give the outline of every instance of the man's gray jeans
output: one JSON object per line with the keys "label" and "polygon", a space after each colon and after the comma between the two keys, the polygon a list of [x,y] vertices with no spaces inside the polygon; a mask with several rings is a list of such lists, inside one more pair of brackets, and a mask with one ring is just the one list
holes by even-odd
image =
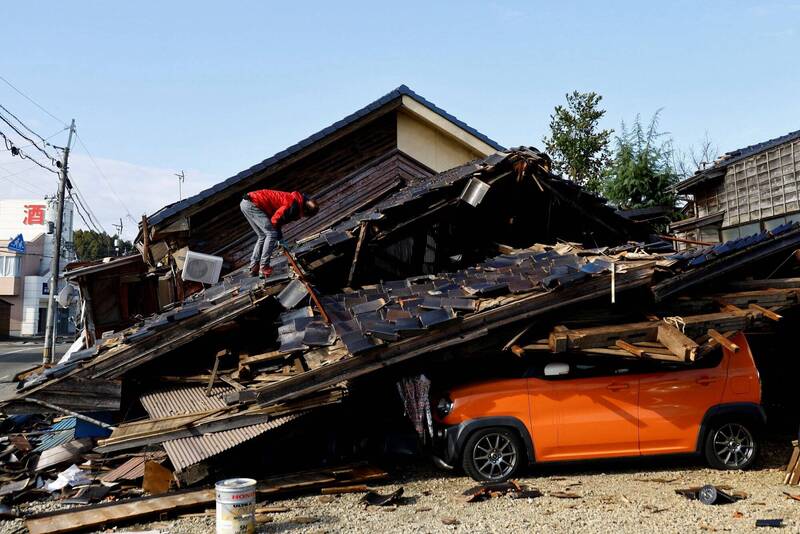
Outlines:
{"label": "man's gray jeans", "polygon": [[245,198],[240,203],[240,209],[258,237],[251,258],[250,265],[250,269],[254,269],[257,266],[264,267],[269,264],[270,257],[278,242],[281,235],[280,231],[275,229],[271,223],[269,216],[251,201]]}

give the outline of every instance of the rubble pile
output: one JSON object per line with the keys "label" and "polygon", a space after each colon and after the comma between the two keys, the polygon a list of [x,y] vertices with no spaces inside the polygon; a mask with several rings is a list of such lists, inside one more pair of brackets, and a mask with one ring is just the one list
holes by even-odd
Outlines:
{"label": "rubble pile", "polygon": [[[299,238],[289,249],[274,256],[269,279],[251,278],[244,268],[232,270],[216,284],[204,287],[153,315],[117,331],[84,333],[84,345],[68,352],[57,365],[23,376],[14,396],[2,400],[4,423],[0,497],[11,505],[33,498],[59,498],[78,505],[138,498],[131,507],[144,515],[208,504],[212,489],[182,490],[207,483],[225,471],[214,463],[233,456],[247,441],[282,441],[284,430],[303,427],[316,414],[347,401],[355,389],[383,371],[402,364],[417,373],[443,358],[468,362],[473,358],[532,357],[545,353],[580,353],[605,357],[656,359],[685,365],[722,349],[736,351],[736,333],[769,328],[797,305],[800,280],[785,277],[795,266],[785,261],[800,245],[800,225],[788,223],[773,230],[721,244],[676,252],[661,239],[625,239],[643,235],[596,198],[550,173],[547,157],[531,149],[515,149],[412,184],[320,232]],[[564,240],[537,244],[538,226],[514,227],[515,207],[491,220],[490,230],[466,235],[486,208],[494,214],[515,192],[545,198],[564,222]],[[348,485],[386,475],[375,468],[352,469],[298,480],[298,487]],[[65,523],[62,529],[101,524],[97,509],[87,509]],[[57,532],[55,515],[32,520],[42,531]],[[139,513],[105,508],[105,522]],[[96,264],[73,272],[75,279],[103,272]],[[518,246],[501,244],[501,229],[505,229]],[[782,278],[763,278],[779,264]],[[583,232],[592,245],[574,239]]]}

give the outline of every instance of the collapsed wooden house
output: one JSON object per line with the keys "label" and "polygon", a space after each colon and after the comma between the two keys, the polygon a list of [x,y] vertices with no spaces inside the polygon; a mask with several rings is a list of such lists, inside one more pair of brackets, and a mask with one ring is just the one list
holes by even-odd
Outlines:
{"label": "collapsed wooden house", "polygon": [[104,331],[121,329],[135,323],[137,318],[160,312],[199,289],[198,285],[182,281],[179,276],[187,250],[224,257],[223,274],[239,268],[252,250],[254,238],[249,226],[239,211],[239,202],[244,192],[262,188],[300,190],[318,199],[323,207],[317,215],[289,225],[284,230],[285,239],[291,240],[318,232],[414,182],[503,149],[501,145],[403,85],[373,102],[301,141],[195,195],[166,206],[143,220],[136,241],[140,254],[67,270],[67,279],[80,286],[86,305],[87,326],[86,333],[90,343]]}
{"label": "collapsed wooden house", "polygon": [[[603,357],[645,358],[689,365],[721,347],[735,351],[732,333],[768,326],[797,305],[799,281],[762,279],[777,269],[791,270],[784,259],[800,246],[800,227],[792,224],[715,246],[674,253],[660,241],[648,241],[648,230],[619,216],[602,201],[551,173],[548,158],[532,148],[503,151],[407,185],[370,206],[350,213],[325,229],[296,239],[291,252],[301,267],[298,272],[286,256],[273,257],[274,274],[263,282],[239,269],[227,274],[222,281],[120,331],[103,333],[93,346],[73,353],[61,364],[27,378],[13,398],[3,400],[3,409],[9,413],[90,412],[145,413],[147,418],[131,422],[119,417],[110,437],[100,442],[98,451],[107,453],[163,446],[176,470],[184,471],[260,436],[302,423],[310,414],[347,400],[357,388],[388,369],[402,366],[403,372],[419,373],[443,361],[496,358],[505,351],[520,357],[578,352]],[[730,285],[747,277],[749,286],[744,289]]]}

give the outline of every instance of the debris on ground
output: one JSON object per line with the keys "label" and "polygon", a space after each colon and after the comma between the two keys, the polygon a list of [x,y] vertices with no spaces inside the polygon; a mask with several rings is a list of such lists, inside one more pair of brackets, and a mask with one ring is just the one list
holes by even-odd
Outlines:
{"label": "debris on ground", "polygon": [[755,523],[755,527],[762,527],[783,528],[783,519],[757,519]]}
{"label": "debris on ground", "polygon": [[398,503],[404,492],[404,488],[401,487],[393,492],[385,495],[382,495],[374,491],[369,491],[361,498],[361,502],[368,506],[388,506]]}
{"label": "debris on ground", "polygon": [[739,491],[733,490],[728,486],[717,486],[708,484],[703,486],[675,490],[676,493],[692,500],[698,500],[702,503],[707,505],[722,504],[729,504],[749,497],[746,493]]}
{"label": "debris on ground", "polygon": [[534,498],[541,496],[542,494],[538,489],[530,488],[515,481],[511,480],[506,482],[496,483],[488,483],[473,487],[465,491],[463,495],[467,497],[466,502],[470,503],[481,502],[489,499],[507,496],[517,499]]}

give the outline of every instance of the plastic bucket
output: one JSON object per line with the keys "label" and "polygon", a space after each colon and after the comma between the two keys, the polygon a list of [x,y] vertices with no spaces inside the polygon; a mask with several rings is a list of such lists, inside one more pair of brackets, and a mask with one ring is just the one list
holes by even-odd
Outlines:
{"label": "plastic bucket", "polygon": [[223,480],[216,483],[215,487],[216,493],[216,534],[252,534],[255,530],[256,481],[248,478],[237,478]]}

